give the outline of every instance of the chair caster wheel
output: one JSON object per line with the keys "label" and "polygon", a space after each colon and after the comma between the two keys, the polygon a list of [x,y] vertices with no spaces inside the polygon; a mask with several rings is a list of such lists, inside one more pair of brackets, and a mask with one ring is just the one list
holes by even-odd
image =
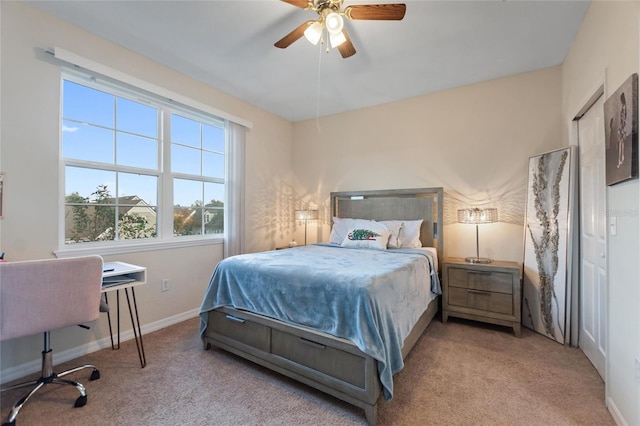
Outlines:
{"label": "chair caster wheel", "polygon": [[2,426],[15,426],[15,421],[10,423],[6,422],[8,423],[3,423]]}
{"label": "chair caster wheel", "polygon": [[100,373],[98,369],[94,369],[91,374],[90,377],[90,381],[92,381],[96,380],[100,378]]}
{"label": "chair caster wheel", "polygon": [[85,395],[82,396],[78,397],[76,401],[75,402],[75,407],[81,407],[87,404],[87,396]]}

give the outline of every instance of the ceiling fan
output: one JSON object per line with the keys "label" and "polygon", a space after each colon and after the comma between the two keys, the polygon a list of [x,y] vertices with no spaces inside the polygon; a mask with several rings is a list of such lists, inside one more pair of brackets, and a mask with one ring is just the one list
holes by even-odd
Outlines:
{"label": "ceiling fan", "polygon": [[357,5],[348,6],[341,12],[343,0],[281,0],[281,1],[306,10],[315,10],[319,16],[317,20],[310,20],[305,22],[274,44],[278,48],[286,48],[303,36],[315,46],[322,38],[325,28],[332,47],[337,48],[343,58],[347,58],[357,53],[344,27],[344,18],[352,20],[403,20],[406,10],[406,4],[379,4]]}

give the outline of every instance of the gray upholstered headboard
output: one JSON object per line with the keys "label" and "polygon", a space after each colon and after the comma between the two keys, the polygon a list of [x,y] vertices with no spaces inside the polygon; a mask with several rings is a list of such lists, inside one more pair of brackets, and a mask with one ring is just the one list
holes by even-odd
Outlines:
{"label": "gray upholstered headboard", "polygon": [[433,247],[437,249],[439,262],[443,261],[443,187],[430,188],[380,190],[331,192],[331,213],[332,217],[356,218],[378,220],[414,220],[423,219],[421,230],[421,239],[423,247]]}

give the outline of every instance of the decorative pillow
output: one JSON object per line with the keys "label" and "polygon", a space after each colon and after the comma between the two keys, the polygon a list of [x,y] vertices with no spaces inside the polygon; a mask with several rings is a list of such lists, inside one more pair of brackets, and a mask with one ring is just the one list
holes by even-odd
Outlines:
{"label": "decorative pillow", "polygon": [[380,221],[378,222],[386,226],[389,230],[391,234],[388,243],[388,248],[400,248],[401,246],[400,236],[401,230],[403,226],[403,221],[395,220],[388,220],[386,221]]}
{"label": "decorative pillow", "polygon": [[375,222],[371,220],[361,219],[345,218],[333,217],[333,225],[330,236],[329,242],[336,244],[341,244],[344,240],[349,230],[355,228],[366,228],[371,226]]}
{"label": "decorative pillow", "polygon": [[402,227],[400,231],[400,247],[407,248],[419,248],[423,246],[420,240],[420,230],[423,220],[405,220]]}
{"label": "decorative pillow", "polygon": [[349,230],[341,245],[344,247],[354,248],[371,249],[386,250],[390,234],[390,231],[386,229],[382,229],[383,225],[365,228],[354,228]]}

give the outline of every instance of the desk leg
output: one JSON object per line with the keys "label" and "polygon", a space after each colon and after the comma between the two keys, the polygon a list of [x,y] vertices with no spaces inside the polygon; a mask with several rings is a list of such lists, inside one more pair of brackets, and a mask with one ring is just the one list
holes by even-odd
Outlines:
{"label": "desk leg", "polygon": [[[107,311],[108,323],[110,333],[110,337],[112,350],[115,350],[114,341],[113,339],[112,326],[110,315],[110,311]],[[104,294],[104,299],[106,304],[108,305],[108,297],[106,291]]]}
{"label": "desk leg", "polygon": [[140,325],[134,288],[131,288],[132,296],[135,312],[135,323],[134,318],[129,297],[128,289],[124,289],[127,301],[135,339],[141,365],[143,369],[146,365],[146,358],[143,345],[142,336]]}
{"label": "desk leg", "polygon": [[120,349],[120,320],[119,301],[119,290],[120,289],[116,290],[116,297],[117,305],[116,303],[117,315],[117,349]]}

